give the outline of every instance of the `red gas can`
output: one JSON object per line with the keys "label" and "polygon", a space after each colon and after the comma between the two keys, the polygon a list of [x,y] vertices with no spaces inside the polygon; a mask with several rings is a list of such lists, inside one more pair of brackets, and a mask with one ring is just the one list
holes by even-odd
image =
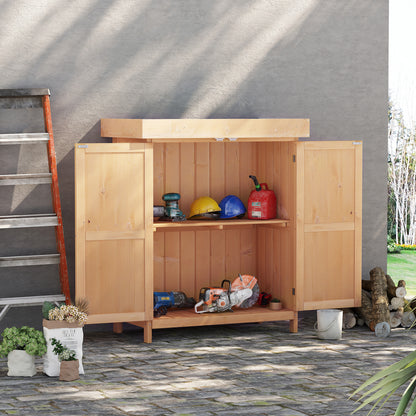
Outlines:
{"label": "red gas can", "polygon": [[268,189],[268,185],[266,183],[262,183],[259,185],[256,177],[252,175],[248,176],[253,180],[255,185],[256,189],[251,192],[249,197],[247,210],[249,219],[256,219],[263,220],[272,219],[276,218],[277,214],[277,200],[274,191]]}

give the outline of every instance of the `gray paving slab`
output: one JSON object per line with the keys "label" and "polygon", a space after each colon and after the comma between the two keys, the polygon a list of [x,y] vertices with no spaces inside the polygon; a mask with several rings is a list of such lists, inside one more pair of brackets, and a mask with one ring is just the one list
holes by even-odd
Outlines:
{"label": "gray paving slab", "polygon": [[[84,375],[75,382],[63,382],[42,374],[42,361],[37,359],[38,374],[31,378],[7,377],[7,360],[0,358],[0,414],[11,415],[146,415],[150,416],[167,415],[183,416],[188,415],[271,415],[288,416],[349,415],[357,406],[347,398],[359,385],[375,372],[395,362],[415,349],[416,330],[395,329],[390,337],[383,339],[378,338],[366,328],[356,328],[344,331],[342,341],[319,340],[313,328],[315,314],[302,314],[298,334],[290,334],[288,322],[282,322],[158,330],[153,332],[153,344],[144,344],[142,329],[130,327],[122,334],[86,330],[84,344]],[[392,416],[399,397],[398,392],[378,415]],[[361,416],[367,414],[367,409],[355,414]]]}

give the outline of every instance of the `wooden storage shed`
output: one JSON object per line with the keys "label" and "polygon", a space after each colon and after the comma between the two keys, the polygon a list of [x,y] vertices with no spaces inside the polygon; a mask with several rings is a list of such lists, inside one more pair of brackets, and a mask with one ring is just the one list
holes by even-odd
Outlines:
{"label": "wooden storage shed", "polygon": [[[120,332],[123,321],[144,327],[144,342],[151,342],[153,329],[175,327],[289,320],[291,332],[297,332],[297,312],[303,310],[360,306],[361,297],[362,142],[354,141],[297,141],[309,136],[309,119],[180,119],[176,120],[102,119],[101,136],[113,138],[113,143],[77,144],[75,148],[76,255],[76,297],[86,297],[91,305],[88,323],[114,323],[114,329]],[[271,293],[282,300],[285,308],[277,312],[258,306],[233,312],[196,314],[193,310],[170,310],[166,316],[153,318],[153,291],[182,291],[197,299],[201,287],[218,287],[223,279],[234,279],[239,273],[256,275],[261,290]],[[253,187],[249,174],[254,174],[276,192],[278,204],[278,218],[270,220],[233,220],[166,222],[153,222],[153,205],[163,204],[162,195],[168,192],[180,192],[180,207],[188,216],[191,202],[201,196],[210,196],[219,202],[227,194],[236,194],[245,204]]]}

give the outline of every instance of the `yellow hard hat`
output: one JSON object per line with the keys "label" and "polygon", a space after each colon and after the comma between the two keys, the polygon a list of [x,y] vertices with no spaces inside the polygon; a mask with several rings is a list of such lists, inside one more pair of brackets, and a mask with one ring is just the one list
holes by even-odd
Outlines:
{"label": "yellow hard hat", "polygon": [[190,209],[190,213],[189,217],[193,217],[195,216],[213,212],[219,212],[222,210],[221,209],[216,201],[210,197],[206,196],[197,199],[193,202]]}

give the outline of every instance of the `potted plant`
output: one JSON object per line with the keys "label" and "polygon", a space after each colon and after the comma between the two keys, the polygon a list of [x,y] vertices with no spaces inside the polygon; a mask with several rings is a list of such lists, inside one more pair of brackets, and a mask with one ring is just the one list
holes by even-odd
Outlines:
{"label": "potted plant", "polygon": [[60,370],[59,379],[63,381],[71,381],[79,379],[79,362],[76,356],[76,352],[65,347],[59,340],[53,338],[50,340],[53,347],[53,351],[58,357],[60,364]]}
{"label": "potted plant", "polygon": [[71,345],[75,352],[79,363],[79,374],[84,374],[82,362],[83,327],[87,319],[88,302],[82,299],[77,301],[75,305],[68,305],[64,304],[59,306],[46,301],[43,306],[43,332],[47,342],[47,351],[44,357],[43,364],[43,370],[46,375],[53,377],[59,376],[60,370],[60,364],[57,356],[53,351],[53,346],[50,339],[54,338],[64,344]]}
{"label": "potted plant", "polygon": [[277,298],[273,298],[270,302],[270,309],[273,310],[278,310],[282,309],[282,305],[281,301]]}
{"label": "potted plant", "polygon": [[46,342],[42,332],[27,326],[23,326],[20,328],[12,327],[4,329],[2,335],[3,339],[0,345],[0,357],[8,356],[8,376],[32,376],[36,374],[35,360],[35,356],[43,356],[46,352]]}

